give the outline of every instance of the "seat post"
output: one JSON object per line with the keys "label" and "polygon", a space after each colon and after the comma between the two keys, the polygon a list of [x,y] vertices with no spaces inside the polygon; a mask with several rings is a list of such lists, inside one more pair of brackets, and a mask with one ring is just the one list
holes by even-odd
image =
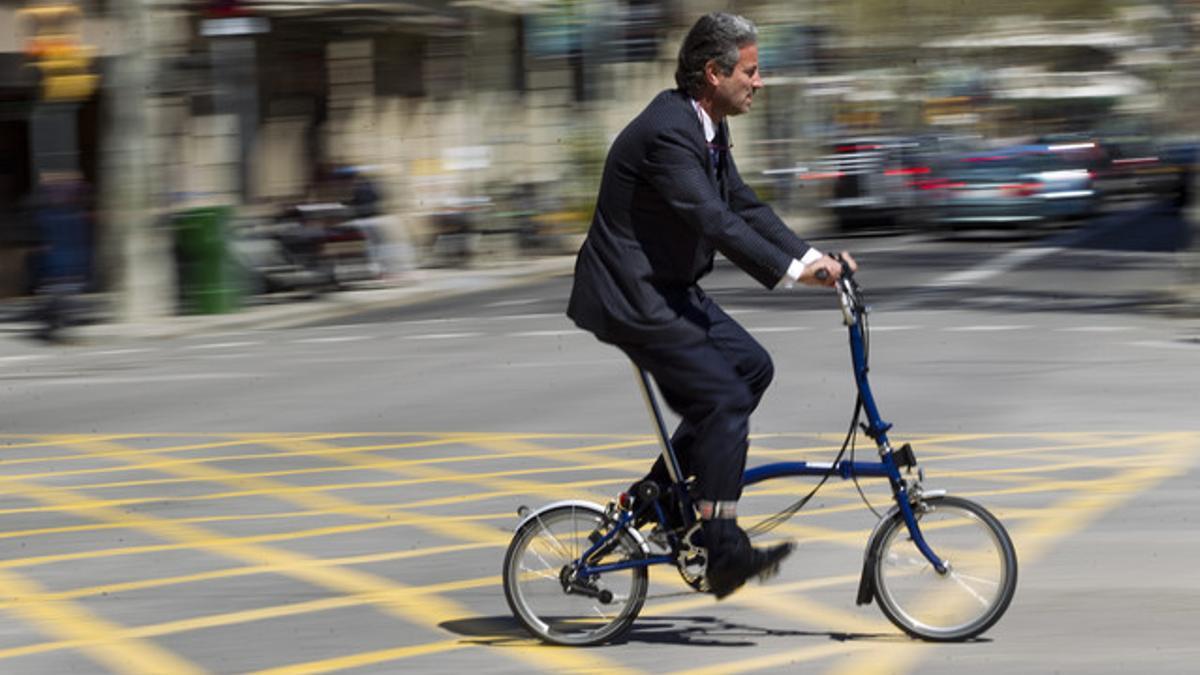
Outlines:
{"label": "seat post", "polygon": [[680,484],[682,472],[670,441],[670,436],[654,393],[650,375],[643,368],[633,363],[643,393],[646,404],[655,423],[663,458],[673,484]]}

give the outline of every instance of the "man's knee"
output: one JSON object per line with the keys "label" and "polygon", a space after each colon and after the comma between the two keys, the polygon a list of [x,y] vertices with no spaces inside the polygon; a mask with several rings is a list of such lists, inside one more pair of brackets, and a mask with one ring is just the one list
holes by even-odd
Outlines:
{"label": "man's knee", "polygon": [[760,354],[755,360],[749,375],[749,385],[751,390],[756,398],[760,398],[773,380],[774,372],[774,365],[768,353],[764,350],[760,350]]}

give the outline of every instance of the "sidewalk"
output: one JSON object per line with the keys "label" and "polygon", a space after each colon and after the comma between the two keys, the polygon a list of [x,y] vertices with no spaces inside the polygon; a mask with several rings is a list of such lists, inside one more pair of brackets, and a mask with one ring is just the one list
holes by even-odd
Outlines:
{"label": "sidewalk", "polygon": [[[399,307],[490,290],[516,286],[570,273],[574,265],[574,252],[567,254],[515,258],[503,256],[484,266],[460,268],[423,268],[414,270],[394,285],[363,286],[326,294],[314,299],[302,299],[284,294],[277,296],[248,296],[241,310],[225,314],[167,316],[149,323],[128,323],[102,321],[68,329],[69,343],[100,344],[138,338],[165,339],[201,333],[264,328],[280,328],[340,317],[371,310]],[[36,325],[24,318],[33,304],[29,297],[0,303],[0,342],[17,340],[36,345],[32,335]],[[828,225],[816,214],[805,212],[785,215],[785,221],[802,236],[813,238],[826,234]]]}
{"label": "sidewalk", "polygon": [[[483,291],[517,286],[568,273],[574,268],[574,254],[512,260],[476,268],[442,268],[413,270],[407,278],[387,286],[364,286],[330,293],[308,300],[287,297],[248,297],[246,306],[236,312],[221,314],[169,316],[149,323],[102,322],[73,328],[68,331],[70,341],[97,344],[134,338],[166,339],[201,333],[259,328],[279,328],[349,315],[369,310],[399,307]],[[18,302],[0,317],[0,340],[29,339],[36,324],[18,319],[23,311]]]}

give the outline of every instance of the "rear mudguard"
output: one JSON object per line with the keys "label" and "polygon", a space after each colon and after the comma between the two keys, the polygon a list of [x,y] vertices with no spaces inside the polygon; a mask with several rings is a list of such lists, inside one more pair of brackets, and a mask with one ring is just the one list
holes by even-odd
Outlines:
{"label": "rear mudguard", "polygon": [[[524,515],[513,531],[518,531],[528,522],[538,517],[542,514],[550,510],[561,507],[577,507],[583,510],[589,510],[601,515],[605,514],[605,509],[596,503],[581,500],[562,500],[545,505]],[[650,551],[649,546],[640,532],[631,526],[625,530],[635,539],[639,548],[643,554],[649,555]]]}

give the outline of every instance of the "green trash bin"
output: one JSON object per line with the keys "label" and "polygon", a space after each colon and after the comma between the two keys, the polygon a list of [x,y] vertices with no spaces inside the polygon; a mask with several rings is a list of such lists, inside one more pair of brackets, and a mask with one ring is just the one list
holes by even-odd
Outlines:
{"label": "green trash bin", "polygon": [[233,212],[230,206],[193,208],[177,214],[174,219],[177,241],[180,298],[183,312],[193,314],[212,314],[233,312],[240,308],[242,281],[228,248],[226,239],[227,227]]}

